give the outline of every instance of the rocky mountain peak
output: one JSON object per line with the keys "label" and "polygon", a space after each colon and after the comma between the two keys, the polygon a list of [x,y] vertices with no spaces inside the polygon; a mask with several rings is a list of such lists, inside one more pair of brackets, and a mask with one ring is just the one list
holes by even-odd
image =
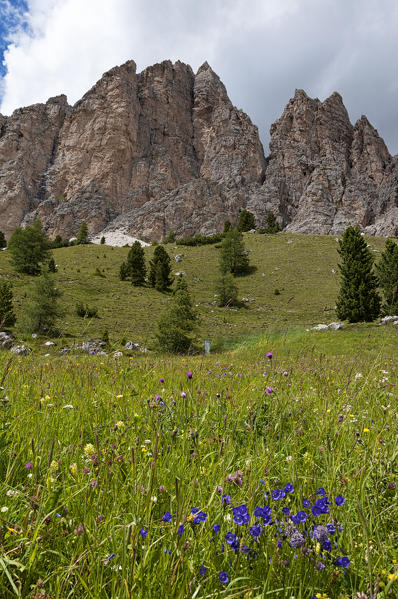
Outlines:
{"label": "rocky mountain peak", "polygon": [[90,233],[118,228],[135,237],[159,240],[172,229],[179,235],[207,234],[222,230],[225,219],[237,222],[240,209],[247,208],[254,212],[259,226],[263,225],[268,211],[272,210],[286,230],[313,233],[340,233],[348,224],[357,223],[367,232],[392,235],[398,233],[398,161],[391,157],[382,139],[364,116],[352,126],[340,94],[336,92],[322,102],[309,97],[304,90],[297,89],[280,117],[271,127],[270,154],[266,160],[257,128],[246,114],[233,106],[223,83],[206,61],[195,74],[188,64],[166,60],[137,73],[135,62],[131,60],[106,72],[94,86],[71,108],[64,95],[51,98],[45,103],[16,110],[11,117],[0,116],[0,228],[8,237],[15,226],[40,218],[50,235],[74,236],[83,220],[88,221]]}

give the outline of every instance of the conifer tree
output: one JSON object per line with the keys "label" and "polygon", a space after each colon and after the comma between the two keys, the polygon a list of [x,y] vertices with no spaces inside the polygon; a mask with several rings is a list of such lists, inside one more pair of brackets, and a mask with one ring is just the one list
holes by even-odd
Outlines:
{"label": "conifer tree", "polygon": [[4,233],[1,230],[0,233],[0,248],[4,248],[8,245],[7,244]]}
{"label": "conifer tree", "polygon": [[139,241],[135,241],[132,246],[128,254],[127,261],[127,266],[128,276],[131,280],[132,284],[136,286],[143,286],[145,283],[146,274],[145,255],[144,250]]}
{"label": "conifer tree", "polygon": [[160,291],[165,291],[170,287],[173,281],[171,274],[171,260],[163,246],[157,245],[154,251],[153,258],[150,262],[149,284],[153,287]]}
{"label": "conifer tree", "polygon": [[6,281],[0,281],[0,330],[4,327],[12,327],[15,323],[16,319],[15,314],[13,308],[13,299],[12,286],[10,282]]}
{"label": "conifer tree", "polygon": [[253,214],[253,213],[244,209],[240,212],[240,216],[238,226],[238,231],[245,232],[255,229],[255,218]]}
{"label": "conifer tree", "polygon": [[28,226],[24,229],[17,227],[13,232],[9,241],[8,246],[11,257],[11,261],[16,271],[24,274],[35,275],[40,274],[41,270],[40,263],[45,262],[48,258],[48,240],[43,230],[41,222],[37,219],[33,224]]}
{"label": "conifer tree", "polygon": [[56,288],[54,280],[51,275],[44,271],[37,281],[29,303],[25,310],[26,317],[25,326],[26,332],[31,332],[53,334],[56,318],[62,316],[63,312],[60,308],[57,300],[61,295],[60,291]]}
{"label": "conifer tree", "polygon": [[86,244],[90,243],[89,242],[88,228],[86,222],[83,221],[80,227],[79,231],[77,235],[76,242],[77,245]]}
{"label": "conifer tree", "polygon": [[386,242],[384,251],[381,255],[380,260],[376,265],[375,269],[379,284],[379,285],[383,291],[385,302],[383,305],[383,313],[386,315],[398,315],[398,244],[388,239]]}
{"label": "conifer tree", "polygon": [[220,279],[217,284],[217,292],[218,296],[217,301],[217,305],[221,307],[237,305],[238,303],[238,289],[231,274],[232,273],[221,273]]}
{"label": "conifer tree", "polygon": [[48,264],[48,271],[52,273],[58,272],[57,271],[57,270],[55,262],[53,257],[51,257]]}
{"label": "conifer tree", "polygon": [[222,242],[221,248],[220,267],[222,273],[226,273],[230,272],[234,275],[243,275],[248,273],[250,268],[249,265],[249,260],[244,245],[242,233],[235,229],[230,230],[232,231],[227,232]]}
{"label": "conifer tree", "polygon": [[372,270],[373,262],[373,256],[361,234],[358,227],[349,226],[340,241],[338,251],[342,260],[339,266],[341,273],[341,285],[337,302],[336,311],[339,318],[350,322],[373,321],[380,314],[380,298],[377,292],[377,279]]}
{"label": "conifer tree", "polygon": [[128,267],[127,262],[123,262],[120,266],[119,275],[120,280],[124,281],[125,280],[128,278]]}
{"label": "conifer tree", "polygon": [[280,231],[280,226],[273,212],[269,212],[267,213],[266,222],[266,227],[265,229],[266,233],[270,234],[274,234]]}
{"label": "conifer tree", "polygon": [[226,233],[232,229],[232,226],[230,221],[228,220],[227,219],[224,223],[224,231],[222,232]]}
{"label": "conifer tree", "polygon": [[192,342],[192,332],[194,331],[198,318],[193,308],[190,294],[184,277],[180,275],[177,280],[177,285],[174,294],[173,303],[169,311],[158,320],[158,330],[156,334],[157,343],[160,350],[172,353],[186,353],[190,349]]}

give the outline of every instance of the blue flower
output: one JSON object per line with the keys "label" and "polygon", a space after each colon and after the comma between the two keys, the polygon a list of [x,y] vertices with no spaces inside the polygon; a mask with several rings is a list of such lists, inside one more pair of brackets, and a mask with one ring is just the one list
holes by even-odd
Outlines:
{"label": "blue flower", "polygon": [[317,517],[321,515],[322,513],[322,511],[318,506],[314,505],[311,507],[311,511],[313,515]]}
{"label": "blue flower", "polygon": [[248,546],[244,544],[241,547],[241,553],[245,553],[243,554],[249,553],[250,550]]}
{"label": "blue flower", "polygon": [[283,507],[282,509],[282,513],[286,515],[289,515],[290,511],[290,508],[286,506],[287,507]]}
{"label": "blue flower", "polygon": [[170,512],[165,512],[165,513],[162,518],[162,521],[166,522],[170,522],[171,521],[173,516],[172,515]]}
{"label": "blue flower", "polygon": [[191,510],[191,514],[195,514],[200,511],[199,510],[199,509],[195,507],[192,507]]}
{"label": "blue flower", "polygon": [[251,526],[249,530],[250,535],[255,539],[257,539],[261,534],[263,530],[261,526],[257,525],[253,526]]}
{"label": "blue flower", "polygon": [[109,555],[107,559],[108,559],[109,562],[115,555],[115,553],[113,553]]}
{"label": "blue flower", "polygon": [[235,534],[229,531],[228,531],[225,536],[225,541],[226,539],[227,544],[231,545],[237,538]]}
{"label": "blue flower", "polygon": [[213,527],[213,531],[216,533],[220,532],[221,526],[218,524],[214,524]]}
{"label": "blue flower", "polygon": [[343,556],[336,560],[335,564],[344,568],[348,568],[350,561],[348,557],[344,556]]}
{"label": "blue flower", "polygon": [[326,526],[328,530],[328,531],[330,534],[334,534],[336,530],[335,525],[332,523],[328,523]]}
{"label": "blue flower", "polygon": [[203,563],[200,565],[199,574],[202,578],[206,573],[207,569],[204,565]]}
{"label": "blue flower", "polygon": [[193,524],[198,524],[201,522],[205,522],[207,519],[207,513],[205,513],[201,511],[200,511],[198,512],[197,512],[193,520]]}
{"label": "blue flower", "polygon": [[180,537],[185,531],[185,529],[183,525],[180,525],[178,529],[177,533]]}
{"label": "blue flower", "polygon": [[311,506],[311,502],[307,499],[303,499],[303,506],[306,508],[310,508]]}
{"label": "blue flower", "polygon": [[224,584],[228,583],[229,579],[228,575],[225,571],[221,571],[219,575],[219,579],[222,584]]}
{"label": "blue flower", "polygon": [[238,525],[242,525],[243,523],[243,517],[239,514],[235,514],[234,517],[234,523]]}
{"label": "blue flower", "polygon": [[257,518],[263,518],[264,516],[264,512],[263,508],[262,508],[258,506],[254,510],[254,516]]}
{"label": "blue flower", "polygon": [[345,502],[345,498],[343,496],[339,495],[338,495],[335,500],[336,505],[339,506],[343,505]]}
{"label": "blue flower", "polygon": [[223,505],[228,505],[230,503],[231,499],[230,495],[223,494],[222,497],[222,501]]}
{"label": "blue flower", "polygon": [[286,493],[290,493],[294,492],[294,485],[291,483],[287,483],[285,486],[284,490]]}
{"label": "blue flower", "polygon": [[145,538],[147,535],[148,534],[148,530],[143,527],[139,532],[139,535],[143,538]]}
{"label": "blue flower", "polygon": [[304,511],[299,511],[296,516],[296,517],[300,523],[306,521],[308,516],[307,517],[307,513]]}
{"label": "blue flower", "polygon": [[276,489],[271,492],[271,495],[274,500],[278,500],[283,498],[284,496],[285,498],[285,492],[281,489]]}
{"label": "blue flower", "polygon": [[321,487],[322,488],[318,488],[318,491],[317,489],[316,494],[322,496],[322,497],[326,495],[326,493],[325,489]]}

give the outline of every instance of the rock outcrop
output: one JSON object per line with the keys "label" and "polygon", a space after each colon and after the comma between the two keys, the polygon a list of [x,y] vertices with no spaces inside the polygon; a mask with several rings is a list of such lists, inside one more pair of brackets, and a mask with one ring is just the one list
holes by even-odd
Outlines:
{"label": "rock outcrop", "polygon": [[40,218],[51,237],[59,234],[65,238],[75,235],[84,219],[92,235],[116,229],[145,240],[159,240],[172,230],[178,235],[209,234],[222,230],[225,220],[235,223],[243,207],[254,212],[258,226],[264,225],[268,210],[272,210],[286,230],[307,233],[340,233],[349,223],[359,224],[368,234],[398,235],[398,157],[391,157],[383,141],[364,116],[352,127],[340,95],[336,93],[323,102],[310,98],[301,90],[297,91],[280,118],[271,128],[270,155],[265,159],[257,128],[245,113],[233,106],[220,79],[205,62],[195,75],[189,65],[167,61],[137,73],[135,63],[130,61],[107,72],[85,96],[72,107],[68,106],[65,96],[50,99],[47,103],[16,110],[11,117],[0,116],[0,228],[8,237],[14,227]]}

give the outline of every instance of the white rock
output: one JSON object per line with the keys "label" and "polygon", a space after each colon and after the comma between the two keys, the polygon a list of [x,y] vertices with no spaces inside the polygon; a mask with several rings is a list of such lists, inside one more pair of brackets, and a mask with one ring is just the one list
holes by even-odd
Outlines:
{"label": "white rock", "polygon": [[123,357],[123,353],[119,351],[117,351],[113,353],[113,357],[117,358],[122,357]]}
{"label": "white rock", "polygon": [[56,345],[55,342],[49,341],[46,342],[42,345],[47,346],[54,346]]}
{"label": "white rock", "polygon": [[135,241],[139,241],[139,242],[143,247],[151,245],[150,244],[141,240],[131,236],[119,230],[110,231],[98,233],[96,236],[90,239],[91,243],[100,244],[102,237],[105,237],[105,244],[109,246],[120,247],[127,245],[132,245]]}
{"label": "white rock", "polygon": [[339,322],[333,322],[328,325],[328,327],[329,329],[338,330],[342,328],[343,326],[343,324]]}
{"label": "white rock", "polygon": [[328,330],[328,325],[324,324],[319,324],[313,327],[312,326],[312,330],[318,330],[316,331],[324,330]]}

